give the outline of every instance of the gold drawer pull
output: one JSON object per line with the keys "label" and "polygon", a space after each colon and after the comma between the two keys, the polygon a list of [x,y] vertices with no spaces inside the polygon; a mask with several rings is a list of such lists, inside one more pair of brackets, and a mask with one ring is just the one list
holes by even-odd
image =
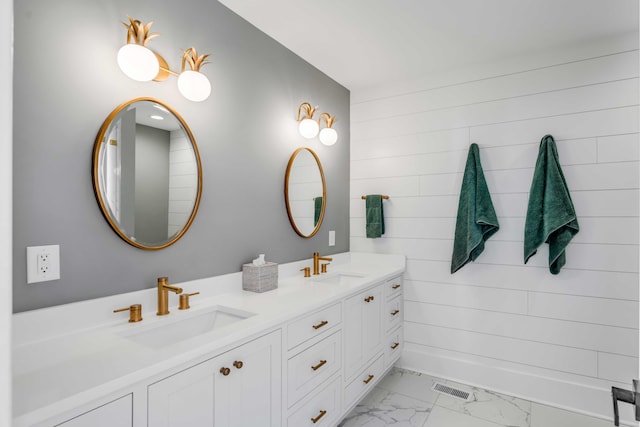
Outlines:
{"label": "gold drawer pull", "polygon": [[234,361],[233,366],[238,369],[241,369],[243,366],[243,362],[241,361]]}
{"label": "gold drawer pull", "polygon": [[327,363],[327,360],[320,360],[320,362],[316,365],[311,367],[313,371],[315,371],[317,370]]}
{"label": "gold drawer pull", "polygon": [[391,312],[392,317],[393,316],[397,315],[400,311],[397,309]]}
{"label": "gold drawer pull", "polygon": [[394,350],[399,346],[399,343],[397,342],[395,343],[391,346],[391,349]]}
{"label": "gold drawer pull", "polygon": [[374,296],[369,296],[365,298],[364,297],[364,301],[368,303],[374,300],[375,299]]}
{"label": "gold drawer pull", "polygon": [[227,376],[230,374],[230,368],[224,367],[223,366],[220,370],[220,373],[222,373],[222,375]]}
{"label": "gold drawer pull", "polygon": [[373,373],[372,375],[371,373],[366,380],[364,380],[362,381],[366,384],[370,384],[369,383],[374,377]]}
{"label": "gold drawer pull", "polygon": [[321,410],[319,414],[319,415],[314,418],[311,418],[312,423],[317,423],[325,414],[326,416],[327,411],[325,410]]}
{"label": "gold drawer pull", "polygon": [[393,288],[394,290],[399,288],[402,286],[399,284],[395,284],[392,286],[392,290]]}
{"label": "gold drawer pull", "polygon": [[328,321],[325,320],[316,325],[311,326],[316,330],[328,324]]}

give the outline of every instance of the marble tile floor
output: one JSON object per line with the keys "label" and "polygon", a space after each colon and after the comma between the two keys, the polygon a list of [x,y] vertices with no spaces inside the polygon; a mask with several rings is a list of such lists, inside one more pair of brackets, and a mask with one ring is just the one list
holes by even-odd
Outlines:
{"label": "marble tile floor", "polygon": [[[559,409],[449,381],[439,380],[433,377],[404,369],[394,368],[339,425],[339,427],[382,427],[386,426],[405,427],[605,427],[613,426],[613,422]],[[468,402],[431,390],[435,381],[449,386],[473,393],[474,399]]]}

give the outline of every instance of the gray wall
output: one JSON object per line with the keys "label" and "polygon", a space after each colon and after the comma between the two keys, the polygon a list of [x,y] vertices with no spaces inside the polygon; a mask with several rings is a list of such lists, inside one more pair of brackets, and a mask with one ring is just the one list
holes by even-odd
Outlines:
{"label": "gray wall", "polygon": [[[14,142],[14,250],[13,303],[16,312],[154,287],[157,276],[168,276],[173,283],[237,271],[259,253],[265,253],[269,261],[285,263],[310,257],[315,249],[323,253],[349,251],[349,91],[215,1],[208,0],[164,1],[22,0],[15,3]],[[199,212],[189,231],[175,244],[161,251],[143,251],[127,244],[112,231],[99,210],[91,184],[91,157],[94,140],[103,121],[121,103],[139,96],[151,96],[167,102],[181,113],[195,135],[203,164],[203,191]],[[144,22],[155,21],[152,30],[161,34],[148,45],[163,55],[174,70],[179,67],[181,50],[193,45],[202,53],[211,53],[211,62],[202,69],[213,84],[212,96],[203,103],[191,103],[179,94],[174,77],[163,83],[138,83],[123,76],[116,63],[116,53],[125,40],[126,31],[121,24],[129,15]],[[287,219],[283,195],[284,174],[290,154],[303,144],[314,149],[322,161],[327,179],[327,212],[320,232],[310,240],[296,235]],[[319,110],[337,115],[338,144],[326,148],[316,140],[307,141],[298,135],[295,119],[298,105],[304,100],[320,106]],[[27,246],[59,244],[61,252],[61,280],[26,285],[26,250]],[[328,230],[336,230],[336,247],[328,248]]]}

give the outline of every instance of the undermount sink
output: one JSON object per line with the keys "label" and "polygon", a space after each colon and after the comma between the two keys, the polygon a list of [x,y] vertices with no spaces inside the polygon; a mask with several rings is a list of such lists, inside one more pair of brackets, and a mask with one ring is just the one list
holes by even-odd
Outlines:
{"label": "undermount sink", "polygon": [[322,275],[318,278],[314,278],[313,281],[327,284],[342,285],[346,285],[350,284],[366,276],[364,274],[354,273],[330,273],[326,275]]}
{"label": "undermount sink", "polygon": [[[176,311],[160,319],[145,328],[145,324],[133,325],[127,331],[120,333],[121,336],[143,346],[154,348],[161,348],[220,328],[244,320],[256,314],[224,306],[214,306],[208,309],[190,313],[181,313]],[[181,316],[180,320],[170,316]]]}

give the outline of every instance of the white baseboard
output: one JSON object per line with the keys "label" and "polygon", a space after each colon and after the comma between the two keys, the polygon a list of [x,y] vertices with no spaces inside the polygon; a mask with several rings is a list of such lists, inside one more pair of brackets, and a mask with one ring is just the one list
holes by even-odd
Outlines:
{"label": "white baseboard", "polygon": [[[485,389],[491,390],[530,401],[571,411],[607,420],[613,425],[613,413],[611,389],[568,381],[490,365],[482,362],[458,359],[431,353],[426,350],[405,347],[401,357],[395,366]],[[639,426],[634,420],[633,405],[620,403],[620,425]]]}

